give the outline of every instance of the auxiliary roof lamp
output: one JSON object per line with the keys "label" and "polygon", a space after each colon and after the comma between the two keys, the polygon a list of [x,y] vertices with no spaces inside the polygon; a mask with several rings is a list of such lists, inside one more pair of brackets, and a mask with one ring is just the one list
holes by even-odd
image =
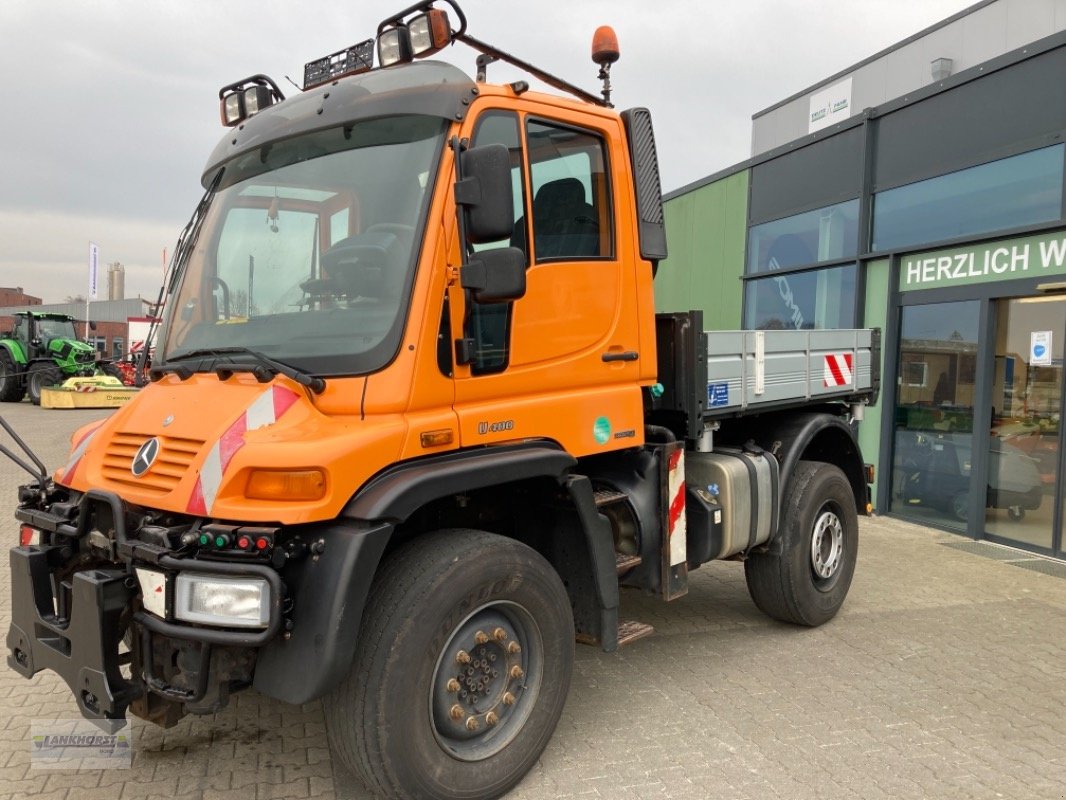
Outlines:
{"label": "auxiliary roof lamp", "polygon": [[285,99],[277,85],[267,76],[258,74],[225,86],[219,92],[221,121],[224,126],[233,127],[262,110]]}
{"label": "auxiliary roof lamp", "polygon": [[465,15],[452,0],[445,0],[456,12],[460,21],[460,31],[452,32],[447,11],[432,7],[432,1],[415,4],[381,23],[377,32],[378,59],[380,66],[385,67],[432,55],[450,44],[462,35],[466,27]]}

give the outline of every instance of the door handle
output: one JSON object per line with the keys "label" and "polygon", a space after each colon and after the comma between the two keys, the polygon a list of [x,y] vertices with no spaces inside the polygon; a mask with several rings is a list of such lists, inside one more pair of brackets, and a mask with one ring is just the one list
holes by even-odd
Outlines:
{"label": "door handle", "polygon": [[634,351],[614,351],[604,353],[601,357],[602,361],[606,363],[615,362],[630,362],[638,360],[639,356],[638,352]]}

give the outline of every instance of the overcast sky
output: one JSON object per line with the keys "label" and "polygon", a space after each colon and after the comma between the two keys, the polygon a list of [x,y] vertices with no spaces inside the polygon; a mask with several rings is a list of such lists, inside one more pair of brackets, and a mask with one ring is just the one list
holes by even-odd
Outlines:
{"label": "overcast sky", "polygon": [[[88,241],[100,246],[102,294],[107,263],[118,261],[126,266],[126,294],[155,298],[159,287],[163,249],[169,251],[201,193],[199,179],[209,152],[226,131],[219,124],[218,88],[259,71],[273,77],[288,95],[296,91],[284,76],[301,82],[303,63],[372,36],[380,20],[409,2],[295,0],[192,0],[162,3],[149,0],[3,0],[0,40],[0,286],[19,286],[51,303],[86,291]],[[669,191],[749,157],[752,114],[970,5],[970,0],[652,0],[460,0],[472,34],[595,93],[595,68],[587,57],[594,27],[611,23],[619,35],[622,57],[612,70],[616,107],[648,106],[655,121],[664,190]],[[458,44],[442,57],[472,73],[476,54]],[[489,81],[515,80],[516,73],[490,66]]]}

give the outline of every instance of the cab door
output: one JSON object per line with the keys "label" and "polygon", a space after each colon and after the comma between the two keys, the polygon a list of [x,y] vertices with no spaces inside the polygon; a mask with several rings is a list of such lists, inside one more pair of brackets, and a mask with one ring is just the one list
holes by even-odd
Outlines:
{"label": "cab door", "polygon": [[515,225],[511,238],[488,246],[516,246],[526,255],[526,293],[509,304],[477,304],[454,286],[450,296],[453,326],[469,349],[465,359],[461,352],[455,369],[456,405],[463,446],[530,437],[555,439],[576,456],[637,444],[643,439],[639,360],[655,358],[655,353],[640,353],[633,257],[622,257],[631,245],[617,224],[617,187],[624,164],[612,164],[608,142],[620,134],[608,119],[599,127],[531,113],[503,109],[483,112],[474,123],[471,145],[502,143],[511,151]]}

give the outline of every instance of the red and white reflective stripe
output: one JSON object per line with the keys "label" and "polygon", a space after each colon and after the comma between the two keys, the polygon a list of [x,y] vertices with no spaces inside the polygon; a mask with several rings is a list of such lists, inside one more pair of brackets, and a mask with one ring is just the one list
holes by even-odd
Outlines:
{"label": "red and white reflective stripe", "polygon": [[668,457],[668,497],[670,501],[667,520],[669,544],[670,565],[675,566],[686,561],[687,555],[687,535],[685,505],[685,485],[684,450],[679,448]]}
{"label": "red and white reflective stripe", "polygon": [[214,445],[208,454],[202,467],[187,507],[189,513],[204,515],[208,513],[215,500],[225,472],[235,454],[244,446],[244,433],[275,423],[294,403],[299,395],[283,387],[274,386],[263,393],[231,425]]}
{"label": "red and white reflective stripe", "polygon": [[99,428],[96,428],[84,437],[78,444],[73,451],[64,470],[61,481],[69,485],[75,471],[91,440]]}
{"label": "red and white reflective stripe", "polygon": [[852,365],[852,354],[847,352],[842,354],[828,354],[824,356],[823,387],[830,387],[851,385],[853,380]]}

